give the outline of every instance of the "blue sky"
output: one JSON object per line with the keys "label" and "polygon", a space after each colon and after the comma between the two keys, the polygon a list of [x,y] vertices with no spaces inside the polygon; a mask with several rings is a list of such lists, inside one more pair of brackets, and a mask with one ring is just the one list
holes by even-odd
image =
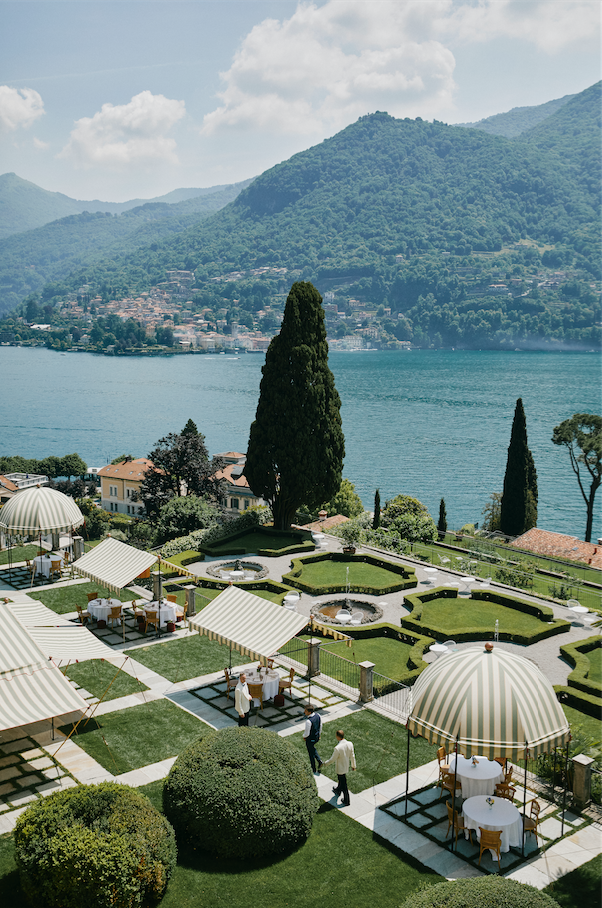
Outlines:
{"label": "blue sky", "polygon": [[474,121],[519,106],[535,105],[582,90],[600,79],[600,0],[344,0],[304,2],[241,0],[0,0],[0,173],[12,172],[43,187],[82,199],[122,200],[153,197],[179,187],[209,186],[246,179],[332,135],[364,114],[382,109],[397,117],[420,117],[451,123]]}

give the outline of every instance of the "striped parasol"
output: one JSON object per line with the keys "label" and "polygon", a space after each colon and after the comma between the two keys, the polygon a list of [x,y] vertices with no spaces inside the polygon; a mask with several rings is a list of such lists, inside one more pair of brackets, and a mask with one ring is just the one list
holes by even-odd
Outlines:
{"label": "striped parasol", "polygon": [[550,682],[532,661],[498,648],[488,651],[479,647],[471,647],[448,655],[431,664],[419,677],[412,690],[412,707],[408,722],[410,733],[425,737],[430,743],[443,744],[455,743],[467,755],[484,755],[491,759],[502,756],[515,760],[523,757],[526,743],[531,757],[566,744],[569,738],[569,725]]}
{"label": "striped parasol", "polygon": [[73,499],[58,491],[50,488],[37,486],[20,492],[10,499],[0,512],[0,527],[9,533],[32,534],[67,531],[84,523],[84,516]]}

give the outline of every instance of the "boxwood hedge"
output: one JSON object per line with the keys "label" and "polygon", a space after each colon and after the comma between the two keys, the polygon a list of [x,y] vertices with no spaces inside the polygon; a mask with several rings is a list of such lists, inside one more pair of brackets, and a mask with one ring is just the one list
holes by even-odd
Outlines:
{"label": "boxwood hedge", "polygon": [[34,803],[18,818],[14,833],[17,864],[24,892],[35,908],[80,908],[89,904],[99,908],[133,908],[153,904],[162,897],[176,864],[177,852],[174,832],[170,824],[152,805],[148,798],[128,786],[109,782],[96,785],[85,785],[59,792]]}
{"label": "boxwood hedge", "polygon": [[588,678],[590,667],[589,653],[602,647],[602,637],[595,637],[561,646],[560,650],[562,654],[574,668],[567,678],[568,687],[573,687],[593,697],[602,698],[602,684]]}
{"label": "boxwood hedge", "polygon": [[553,898],[529,885],[510,880],[497,876],[491,876],[484,878],[462,879],[436,884],[413,894],[402,903],[404,908],[559,908],[558,903]]}
{"label": "boxwood hedge", "polygon": [[174,826],[180,844],[201,847],[220,857],[238,859],[265,856],[289,851],[307,839],[319,804],[315,782],[307,759],[303,759],[287,740],[260,728],[237,727],[208,732],[182,752],[171,769],[163,790],[163,805],[165,813]]}
{"label": "boxwood hedge", "polygon": [[282,577],[282,582],[312,595],[327,595],[346,591],[346,583],[332,583],[317,585],[310,582],[303,578],[303,568],[316,563],[327,561],[349,563],[360,562],[384,569],[398,578],[386,586],[378,588],[363,584],[350,583],[349,592],[376,595],[384,595],[411,588],[416,586],[416,579],[414,569],[405,565],[389,561],[378,556],[363,553],[354,555],[339,553],[325,552],[302,559],[293,559],[291,571]]}

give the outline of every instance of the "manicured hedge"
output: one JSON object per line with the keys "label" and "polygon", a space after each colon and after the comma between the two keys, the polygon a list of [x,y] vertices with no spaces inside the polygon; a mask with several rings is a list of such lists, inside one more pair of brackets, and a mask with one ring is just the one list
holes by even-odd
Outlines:
{"label": "manicured hedge", "polygon": [[[258,533],[265,537],[266,544],[257,550],[257,554],[272,557],[311,551],[315,551],[315,545],[312,540],[311,531],[301,530],[281,531],[271,527],[251,525],[223,535],[216,539],[211,538],[200,546],[202,551],[211,557],[218,557],[226,554],[225,549],[227,545],[227,555],[246,555],[246,547],[233,547],[229,544],[251,533]],[[270,537],[291,538],[291,545],[275,549],[270,548]]]}
{"label": "manicured hedge", "polygon": [[344,632],[355,639],[364,639],[382,637],[399,640],[412,646],[408,659],[409,671],[398,679],[403,684],[412,684],[421,673],[429,665],[423,659],[424,652],[431,644],[435,642],[434,638],[402,629],[387,623],[376,624],[357,627],[345,627]]}
{"label": "manicured hedge", "polygon": [[[499,630],[499,639],[525,645],[531,645],[539,641],[561,633],[567,632],[570,628],[570,623],[561,619],[554,620],[552,610],[546,606],[540,605],[490,590],[473,590],[470,599],[490,601],[506,607],[529,614],[545,622],[542,630],[529,634]],[[457,590],[440,587],[425,592],[409,594],[404,599],[405,604],[411,611],[411,615],[401,617],[401,626],[419,633],[430,635],[438,639],[444,637],[448,632],[446,628],[424,624],[422,620],[423,604],[436,599],[457,598]],[[494,629],[489,630],[467,626],[463,631],[455,631],[455,639],[459,642],[488,639],[494,639]]]}
{"label": "manicured hedge", "polygon": [[559,908],[558,903],[553,898],[529,885],[497,876],[490,876],[483,878],[462,879],[436,884],[411,895],[402,904],[402,908]]}
{"label": "manicured hedge", "polygon": [[169,558],[162,561],[162,566],[166,563],[170,563],[184,567],[189,564],[205,560],[205,555],[201,552],[189,549],[188,549],[180,553],[170,556]]}
{"label": "manicured hedge", "polygon": [[180,844],[203,848],[220,857],[236,860],[288,852],[306,840],[319,804],[315,781],[307,759],[298,753],[287,740],[261,728],[237,727],[208,732],[182,752],[173,766],[164,786],[163,803],[165,814],[173,824]]}
{"label": "manicured hedge", "polygon": [[304,566],[326,561],[349,563],[358,562],[366,563],[383,569],[397,575],[400,579],[386,587],[375,588],[351,583],[349,588],[351,593],[360,593],[378,596],[389,594],[416,586],[416,579],[414,569],[402,564],[391,562],[380,557],[365,553],[353,555],[338,553],[325,552],[303,559],[293,559],[290,573],[283,576],[282,582],[312,595],[330,595],[335,593],[346,592],[346,584],[327,584],[320,586],[311,584],[301,579]]}
{"label": "manicured hedge", "polygon": [[567,680],[568,686],[575,688],[593,697],[602,698],[602,684],[591,680],[587,677],[590,669],[590,661],[586,653],[602,648],[602,638],[594,637],[571,644],[560,646],[561,653],[574,667]]}
{"label": "manicured hedge", "polygon": [[154,903],[164,896],[168,881],[175,867],[177,854],[174,832],[168,821],[155,809],[147,798],[128,786],[108,782],[97,785],[80,786],[57,793],[34,803],[18,818],[14,833],[17,863],[24,891],[35,908],[133,908]]}
{"label": "manicured hedge", "polygon": [[558,699],[565,705],[573,708],[602,722],[602,699],[598,696],[586,693],[574,687],[555,685],[554,689]]}

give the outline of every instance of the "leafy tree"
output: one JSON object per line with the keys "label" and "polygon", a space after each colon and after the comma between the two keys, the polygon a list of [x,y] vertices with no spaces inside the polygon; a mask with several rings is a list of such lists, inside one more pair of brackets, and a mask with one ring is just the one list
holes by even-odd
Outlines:
{"label": "leafy tree", "polygon": [[401,538],[413,542],[417,541],[428,542],[435,540],[437,536],[436,526],[425,505],[412,497],[400,494],[385,503],[385,507],[381,515],[381,526],[398,533]]}
{"label": "leafy tree", "polygon": [[483,518],[482,525],[483,529],[492,532],[500,530],[501,497],[501,493],[492,493],[482,512]]}
{"label": "leafy tree", "polygon": [[173,498],[195,495],[217,503],[222,495],[222,482],[216,475],[226,465],[222,458],[210,459],[203,434],[179,434],[171,433],[159,440],[155,448],[148,454],[148,459],[152,461],[153,466],[146,471],[137,499],[143,502],[150,522],[155,523],[163,506]]}
{"label": "leafy tree", "polygon": [[441,498],[440,502],[439,513],[439,517],[437,527],[439,533],[444,535],[447,529],[446,507],[444,498]]}
{"label": "leafy tree", "polygon": [[347,479],[343,478],[339,489],[332,499],[323,506],[329,516],[340,514],[350,518],[357,517],[363,513],[363,505],[361,500],[355,490],[355,485]]}
{"label": "leafy tree", "polygon": [[375,493],[374,502],[374,513],[372,527],[374,529],[378,529],[380,525],[381,513],[380,492],[378,488]]}
{"label": "leafy tree", "polygon": [[171,539],[190,534],[196,530],[208,528],[217,524],[220,511],[216,506],[204,498],[200,498],[194,495],[172,499],[161,507],[157,521],[157,535],[156,544],[162,544]]}
{"label": "leafy tree", "polygon": [[304,503],[312,507],[333,496],[341,486],[344,443],[340,412],[340,400],[328,362],[328,349],[321,296],[311,283],[299,282],[293,285],[288,296],[280,332],[271,340],[263,369],[256,417],[251,426],[245,471],[251,490],[271,504],[275,527],[281,529],[289,527],[299,506]]}
{"label": "leafy tree", "polygon": [[[552,439],[554,444],[565,446],[569,453],[571,466],[576,476],[582,496],[585,502],[587,511],[585,541],[590,542],[592,533],[594,498],[602,480],[602,417],[598,415],[577,413],[554,428]],[[581,468],[586,470],[591,480],[589,491],[585,487],[585,482],[589,480]]]}
{"label": "leafy tree", "polygon": [[82,477],[87,472],[87,466],[79,454],[74,453],[65,456],[61,460],[61,471],[60,475],[66,476],[70,481],[72,476]]}
{"label": "leafy tree", "polygon": [[192,419],[190,418],[183,429],[181,435],[189,435],[194,436],[200,434],[196,425]]}
{"label": "leafy tree", "polygon": [[133,458],[131,454],[123,454],[111,460],[111,464],[117,464],[122,463],[125,461],[132,460]]}
{"label": "leafy tree", "polygon": [[108,512],[97,507],[91,499],[87,498],[77,499],[76,502],[85,519],[84,523],[79,531],[86,540],[97,539],[103,537],[107,532],[109,528],[111,516]]}
{"label": "leafy tree", "polygon": [[537,504],[538,496],[536,471],[532,455],[528,446],[526,422],[522,399],[520,397],[516,403],[510,441],[501,502],[500,527],[503,533],[512,536],[519,536],[537,523]]}

